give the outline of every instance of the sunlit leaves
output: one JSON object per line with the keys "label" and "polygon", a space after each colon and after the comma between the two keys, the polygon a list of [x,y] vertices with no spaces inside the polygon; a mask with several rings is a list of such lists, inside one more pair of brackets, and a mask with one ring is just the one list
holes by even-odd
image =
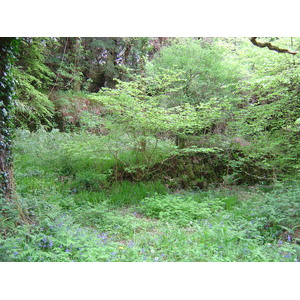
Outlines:
{"label": "sunlit leaves", "polygon": [[198,40],[190,39],[180,39],[174,42],[171,46],[165,47],[161,50],[147,66],[148,73],[151,75],[155,74],[162,68],[166,70],[180,72],[180,77],[184,82],[180,82],[181,88],[177,93],[173,93],[173,99],[170,99],[170,104],[175,105],[185,102],[197,104],[207,101],[213,97],[221,97],[229,93],[232,87],[230,85],[235,83],[240,76],[239,67],[235,61],[229,59],[224,53],[224,49],[213,44],[212,45],[204,44]]}
{"label": "sunlit leaves", "polygon": [[[177,133],[185,134],[192,133],[209,125],[216,116],[220,108],[214,105],[213,101],[197,105],[193,105],[188,103],[184,103],[180,105],[169,107],[165,107],[162,102],[163,97],[168,97],[167,86],[179,81],[178,77],[173,73],[171,78],[170,71],[163,75],[164,80],[164,84],[160,87],[158,78],[147,78],[137,77],[135,81],[127,82],[119,82],[116,89],[105,89],[98,94],[95,98],[99,100],[115,118],[115,121],[123,125],[126,130],[132,130],[137,132],[155,134],[159,132],[170,131]],[[156,87],[156,95],[152,96],[147,90],[149,83]]]}

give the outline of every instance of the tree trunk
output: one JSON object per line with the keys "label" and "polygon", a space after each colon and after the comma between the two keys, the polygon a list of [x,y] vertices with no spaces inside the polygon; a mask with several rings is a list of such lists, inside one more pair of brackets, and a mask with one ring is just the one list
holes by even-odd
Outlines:
{"label": "tree trunk", "polygon": [[184,149],[186,146],[186,140],[185,138],[178,135],[176,135],[175,142],[176,146],[178,146],[178,149]]}
{"label": "tree trunk", "polygon": [[9,201],[12,201],[14,197],[14,179],[13,172],[12,149],[12,124],[11,115],[12,101],[14,93],[13,84],[14,86],[14,80],[11,74],[11,66],[15,51],[17,42],[17,38],[0,38],[0,198],[4,198]]}

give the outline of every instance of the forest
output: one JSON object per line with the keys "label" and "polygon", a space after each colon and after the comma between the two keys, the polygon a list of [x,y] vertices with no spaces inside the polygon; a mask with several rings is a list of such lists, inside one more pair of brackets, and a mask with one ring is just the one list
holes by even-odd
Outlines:
{"label": "forest", "polygon": [[300,262],[300,61],[299,57],[300,37],[48,37],[0,38],[0,262]]}

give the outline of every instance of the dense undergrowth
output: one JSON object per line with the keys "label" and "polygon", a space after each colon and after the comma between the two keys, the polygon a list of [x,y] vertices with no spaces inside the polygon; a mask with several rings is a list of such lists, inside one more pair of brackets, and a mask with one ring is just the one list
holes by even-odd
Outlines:
{"label": "dense undergrowth", "polygon": [[[271,183],[263,182],[254,186],[230,185],[224,180],[218,187],[208,186],[204,189],[181,189],[178,184],[171,185],[169,179],[157,177],[155,181],[146,181],[120,180],[118,173],[126,171],[124,167],[131,166],[130,172],[136,172],[135,166],[141,166],[141,159],[136,152],[126,148],[116,156],[108,147],[110,137],[81,134],[70,134],[54,131],[47,133],[41,130],[35,133],[22,130],[17,132],[14,148],[15,154],[15,173],[18,197],[16,204],[3,202],[1,206],[1,220],[0,261],[49,261],[53,262],[86,261],[153,261],[185,261],[196,262],[219,261],[257,261],[292,262],[300,260],[300,228],[299,224],[300,190],[298,182]],[[173,147],[166,141],[157,152],[152,166],[167,159]],[[117,142],[126,144],[126,138],[119,138]]]}

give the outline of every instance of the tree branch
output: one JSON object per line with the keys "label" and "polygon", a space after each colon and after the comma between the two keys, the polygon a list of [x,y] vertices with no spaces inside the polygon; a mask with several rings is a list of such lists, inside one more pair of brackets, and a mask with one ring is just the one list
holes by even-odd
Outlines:
{"label": "tree branch", "polygon": [[273,50],[279,53],[286,53],[294,55],[298,53],[297,52],[293,52],[287,49],[283,49],[273,45],[269,42],[265,42],[263,43],[256,41],[257,37],[251,37],[250,40],[255,46],[262,48],[267,47],[269,50]]}

